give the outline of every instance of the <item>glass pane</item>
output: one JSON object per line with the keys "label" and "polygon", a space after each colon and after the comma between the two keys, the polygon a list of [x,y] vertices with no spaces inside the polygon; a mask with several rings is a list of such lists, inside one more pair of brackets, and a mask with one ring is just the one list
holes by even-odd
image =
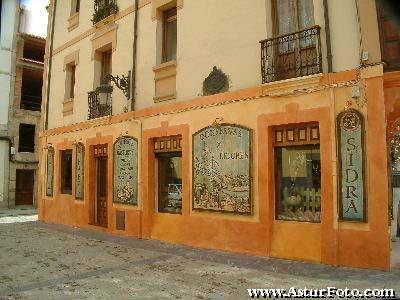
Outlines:
{"label": "glass pane", "polygon": [[101,78],[101,82],[103,82],[105,76],[111,74],[112,70],[111,69],[112,59],[112,55],[111,51],[107,51],[102,54],[102,61]]}
{"label": "glass pane", "polygon": [[[298,4],[299,16],[299,29],[302,30],[310,27],[314,25],[314,17],[313,4],[313,0],[299,0]],[[315,35],[305,34],[301,37],[301,47],[303,48],[311,46],[315,44]]]}
{"label": "glass pane", "polygon": [[295,16],[295,0],[281,0],[277,1],[277,10],[279,23],[278,26],[279,31],[278,34],[280,35],[290,33],[296,31]]}
{"label": "glass pane", "polygon": [[[283,35],[294,32],[296,31],[295,8],[295,0],[278,0],[277,3],[278,27],[278,35]],[[294,41],[287,38],[285,38],[278,43],[280,43],[279,47],[280,53],[284,53],[293,51],[294,47]]]}
{"label": "glass pane", "polygon": [[174,60],[176,59],[177,41],[177,23],[176,19],[174,20],[166,23],[166,60],[169,61]]}
{"label": "glass pane", "polygon": [[182,162],[181,153],[169,153],[158,155],[157,159],[158,163],[158,211],[161,212],[177,213],[181,213],[182,209]]}
{"label": "glass pane", "polygon": [[282,220],[288,220],[314,222],[321,222],[321,167],[319,145],[306,145],[304,146],[296,146],[279,148],[275,148],[276,160],[276,218]]}
{"label": "glass pane", "polygon": [[300,30],[310,27],[314,25],[314,15],[313,4],[313,0],[300,0],[298,1],[299,19],[299,23]]}

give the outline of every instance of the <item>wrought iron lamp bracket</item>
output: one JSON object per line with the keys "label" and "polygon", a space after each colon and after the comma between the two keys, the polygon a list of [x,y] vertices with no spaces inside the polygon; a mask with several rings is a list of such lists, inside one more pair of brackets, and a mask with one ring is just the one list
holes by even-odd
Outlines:
{"label": "wrought iron lamp bracket", "polygon": [[110,82],[114,82],[118,89],[119,88],[123,92],[127,99],[129,99],[130,95],[130,85],[131,71],[129,71],[127,76],[121,75],[123,76],[114,76],[110,74],[106,75],[104,78],[102,83],[104,84],[108,84]]}

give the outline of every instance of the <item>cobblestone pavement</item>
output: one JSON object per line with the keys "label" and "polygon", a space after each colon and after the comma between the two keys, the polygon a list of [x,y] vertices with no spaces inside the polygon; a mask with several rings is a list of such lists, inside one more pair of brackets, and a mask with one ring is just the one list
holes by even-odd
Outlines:
{"label": "cobblestone pavement", "polygon": [[394,288],[400,292],[400,271],[386,272],[345,268],[336,268],[322,265],[256,257],[179,246],[163,243],[157,241],[118,237],[103,233],[37,222],[0,224],[0,299],[172,299],[249,299],[246,288],[289,288],[293,286],[300,288],[323,288],[329,286],[340,288]]}

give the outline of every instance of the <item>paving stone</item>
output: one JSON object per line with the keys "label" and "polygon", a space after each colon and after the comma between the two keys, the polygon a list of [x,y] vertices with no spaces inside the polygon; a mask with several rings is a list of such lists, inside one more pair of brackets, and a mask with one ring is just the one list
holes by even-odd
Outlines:
{"label": "paving stone", "polygon": [[39,222],[0,224],[0,299],[228,299],[249,299],[247,288],[286,288],[295,287],[324,288],[328,286],[356,288],[362,290],[368,288],[394,288],[400,292],[400,270],[388,272],[347,268],[339,268],[318,264],[312,264],[279,259],[264,258],[210,250],[198,249],[151,240],[144,240],[115,236],[105,233]]}

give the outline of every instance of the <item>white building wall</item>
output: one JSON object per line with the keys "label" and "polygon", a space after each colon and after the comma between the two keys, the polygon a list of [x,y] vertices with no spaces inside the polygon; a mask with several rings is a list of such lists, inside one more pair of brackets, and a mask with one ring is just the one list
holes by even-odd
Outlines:
{"label": "white building wall", "polygon": [[[155,87],[153,67],[159,63],[160,52],[158,39],[159,21],[152,18],[152,1],[140,1],[143,5],[139,11],[135,110],[192,99],[202,95],[202,83],[212,70],[213,66],[220,68],[229,76],[229,92],[261,85],[260,59],[260,40],[272,37],[272,21],[271,0],[252,0],[250,5],[249,0],[184,0],[182,9],[178,9],[176,99],[160,103],[154,103]],[[93,11],[93,2],[89,0],[81,0],[81,7],[79,15],[79,27],[68,32],[68,19],[70,15],[70,4],[58,0],[55,24],[54,47],[55,52],[52,63],[52,77],[50,97],[49,129],[87,121],[87,92],[94,90],[94,62],[92,58],[92,38],[95,30],[91,22]],[[355,0],[328,0],[333,72],[338,72],[353,69],[359,67],[360,45],[360,35]],[[132,68],[133,24],[134,14],[131,9],[134,1],[118,0],[119,10],[125,16],[117,20],[117,45],[113,55],[112,74],[117,75],[126,75]],[[64,57],[79,49],[79,64],[76,72],[76,96],[74,102],[74,114],[64,117],[62,113],[62,104],[65,91],[65,73],[63,69]],[[324,0],[314,0],[314,22],[321,27],[321,37],[323,72],[328,72],[324,9]],[[129,104],[121,91],[116,89],[113,93],[113,114],[120,114]]]}
{"label": "white building wall", "polygon": [[[13,91],[15,79],[15,68],[17,32],[19,16],[19,1],[13,0],[3,0],[1,9],[0,40],[0,137],[7,137],[9,134],[8,130],[9,114],[9,107],[13,100],[14,95]],[[7,141],[0,141],[0,208],[7,207],[9,175],[9,145]]]}

